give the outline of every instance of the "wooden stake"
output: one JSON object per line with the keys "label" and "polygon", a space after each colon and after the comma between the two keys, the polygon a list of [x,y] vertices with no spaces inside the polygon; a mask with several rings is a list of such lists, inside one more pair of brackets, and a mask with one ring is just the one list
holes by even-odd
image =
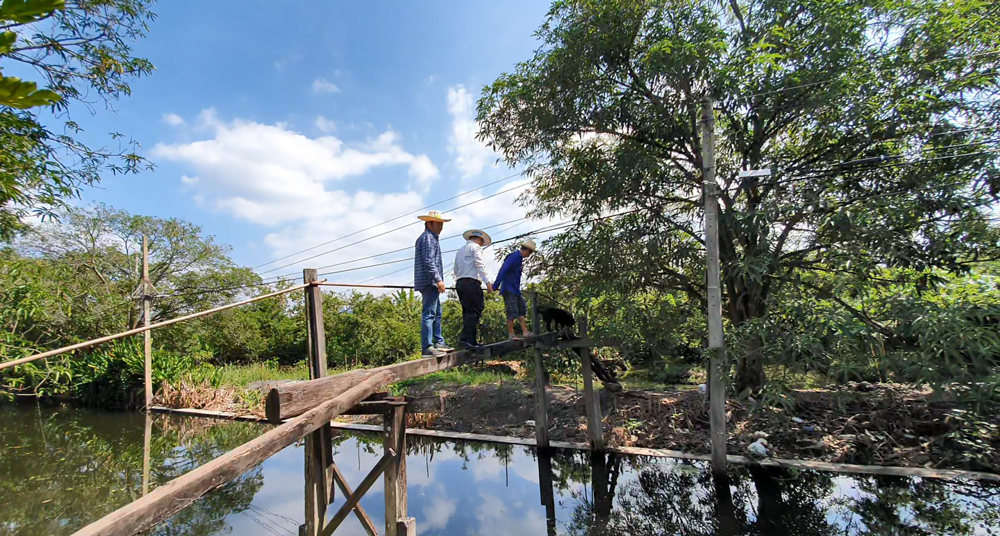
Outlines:
{"label": "wooden stake", "polygon": [[726,465],[725,381],[723,377],[723,363],[725,356],[724,338],[721,311],[721,298],[718,215],[718,187],[715,170],[714,107],[712,99],[708,96],[704,106],[701,124],[702,130],[703,166],[703,193],[705,201],[705,218],[707,274],[708,332],[708,344],[710,351],[709,384],[710,404],[710,419],[713,474],[717,477],[725,477]]}
{"label": "wooden stake", "polygon": [[407,518],[407,500],[406,447],[406,408],[405,404],[400,404],[387,411],[384,415],[384,441],[385,457],[394,452],[384,472],[385,527],[385,536],[396,536],[399,521]]}
{"label": "wooden stake", "polygon": [[152,299],[151,290],[151,283],[149,278],[148,245],[146,235],[142,235],[142,296],[143,312],[144,336],[144,375],[145,397],[145,408],[147,409],[152,406],[153,398],[152,378],[151,345],[151,332],[149,329],[151,321],[151,303]]}
{"label": "wooden stake", "polygon": [[[536,393],[535,398],[536,414],[535,425],[536,445],[540,448],[549,448],[548,401],[546,387],[546,373],[541,349],[536,344],[534,348],[535,380]],[[538,311],[537,294],[531,292],[531,302],[532,330],[535,336],[539,336],[541,323]]]}
{"label": "wooden stake", "polygon": [[[305,536],[317,536],[322,531],[326,518],[327,506],[333,502],[333,474],[330,468],[332,464],[332,430],[328,423],[305,437]],[[307,335],[310,379],[318,379],[326,376],[327,364],[325,333],[323,322],[322,291],[317,285],[311,285],[304,289],[307,320]],[[303,283],[313,283],[318,280],[316,269],[304,269],[303,274]]]}
{"label": "wooden stake", "polygon": [[149,490],[150,463],[151,455],[151,442],[152,416],[148,411],[149,407],[147,407],[147,411],[145,414],[145,419],[143,453],[143,477],[142,484],[143,490],[142,492],[143,496],[147,495]]}
{"label": "wooden stake", "polygon": [[152,527],[168,518],[206,493],[234,479],[302,437],[328,423],[335,417],[359,403],[377,390],[397,381],[397,377],[386,371],[367,379],[341,395],[290,421],[274,428],[264,434],[153,490],[148,495],[130,503],[77,531],[73,536],[133,534]]}
{"label": "wooden stake", "polygon": [[[580,358],[584,387],[584,395],[585,407],[588,425],[588,433],[591,450],[602,453],[605,449],[603,437],[603,429],[600,402],[594,391],[593,378],[591,366],[591,348],[585,347],[580,349]],[[586,315],[580,317],[579,324],[580,336],[586,339],[588,335],[588,321]]]}

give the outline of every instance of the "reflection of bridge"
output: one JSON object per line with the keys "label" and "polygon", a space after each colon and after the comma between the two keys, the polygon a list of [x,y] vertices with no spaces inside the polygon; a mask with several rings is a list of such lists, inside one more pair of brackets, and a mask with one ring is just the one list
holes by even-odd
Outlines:
{"label": "reflection of bridge", "polygon": [[[381,476],[385,485],[385,536],[416,534],[415,519],[407,516],[406,461],[406,413],[421,410],[407,397],[393,397],[381,391],[392,383],[530,348],[535,372],[536,445],[539,449],[540,481],[550,483],[542,488],[541,498],[548,514],[550,534],[555,530],[555,510],[549,454],[548,400],[545,385],[547,376],[541,348],[575,348],[580,356],[588,427],[589,448],[598,452],[604,451],[600,403],[594,392],[590,346],[600,344],[587,338],[587,318],[580,319],[580,338],[567,341],[569,329],[541,334],[537,295],[531,293],[533,336],[489,345],[477,352],[461,351],[370,369],[328,376],[321,287],[326,282],[317,280],[316,270],[304,270],[304,284],[241,302],[124,332],[0,365],[4,368],[170,325],[262,299],[279,296],[304,288],[311,380],[272,387],[266,398],[265,413],[277,426],[266,433],[165,484],[78,531],[76,535],[133,534],[154,527],[209,492],[229,482],[298,440],[305,439],[305,522],[300,528],[300,536],[330,536],[352,512],[370,535],[379,534],[374,522],[360,505],[360,499]],[[384,454],[354,490],[333,462],[331,419],[346,413],[383,415]],[[347,500],[327,523],[327,507],[332,504],[337,487]],[[147,343],[147,393],[150,389],[150,347]]]}

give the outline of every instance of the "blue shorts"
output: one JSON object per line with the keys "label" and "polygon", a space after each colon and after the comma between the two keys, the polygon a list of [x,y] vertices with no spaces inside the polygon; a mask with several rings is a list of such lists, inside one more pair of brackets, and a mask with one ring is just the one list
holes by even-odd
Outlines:
{"label": "blue shorts", "polygon": [[504,301],[506,316],[506,320],[514,320],[520,317],[525,317],[527,314],[527,305],[523,296],[512,293],[503,292],[502,294]]}

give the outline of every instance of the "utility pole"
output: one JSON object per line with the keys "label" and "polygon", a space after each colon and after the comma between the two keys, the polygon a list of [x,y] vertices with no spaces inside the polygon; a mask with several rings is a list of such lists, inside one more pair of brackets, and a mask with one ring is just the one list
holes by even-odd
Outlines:
{"label": "utility pole", "polygon": [[[144,327],[148,328],[150,324],[152,293],[151,291],[152,285],[149,279],[148,246],[146,234],[142,235],[142,291],[143,317]],[[152,405],[153,394],[151,372],[152,367],[151,358],[151,330],[147,329],[144,333],[144,359],[145,391],[145,406],[147,413]]]}
{"label": "utility pole", "polygon": [[705,203],[705,240],[707,265],[708,343],[710,354],[708,391],[710,398],[710,419],[713,475],[717,478],[724,478],[726,471],[727,440],[725,416],[725,380],[723,376],[723,365],[725,358],[725,350],[721,308],[721,296],[718,217],[719,208],[718,201],[719,188],[716,180],[714,124],[714,104],[711,97],[706,97],[701,121],[703,160],[703,192]]}

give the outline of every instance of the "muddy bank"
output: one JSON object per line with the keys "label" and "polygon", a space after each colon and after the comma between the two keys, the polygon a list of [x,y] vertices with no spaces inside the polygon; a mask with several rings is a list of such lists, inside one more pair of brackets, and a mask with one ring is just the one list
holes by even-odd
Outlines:
{"label": "muddy bank", "polygon": [[[750,443],[765,435],[771,456],[859,464],[917,466],[1000,472],[1000,418],[994,415],[984,420],[961,410],[954,403],[933,400],[932,392],[899,385],[854,385],[836,390],[791,391],[783,409],[765,408],[753,401],[730,401],[727,408],[728,452],[747,455]],[[709,455],[709,422],[707,400],[695,389],[660,391],[628,391],[604,395],[604,434],[609,445],[671,449]],[[532,389],[527,383],[505,379],[503,386],[491,384],[477,386],[421,385],[409,387],[410,396],[445,395],[445,413],[438,415],[411,415],[410,426],[439,430],[525,437],[533,437],[534,402]],[[586,442],[586,421],[581,391],[557,386],[550,388],[550,437],[554,440]],[[376,422],[372,417],[342,417],[349,422]]]}

